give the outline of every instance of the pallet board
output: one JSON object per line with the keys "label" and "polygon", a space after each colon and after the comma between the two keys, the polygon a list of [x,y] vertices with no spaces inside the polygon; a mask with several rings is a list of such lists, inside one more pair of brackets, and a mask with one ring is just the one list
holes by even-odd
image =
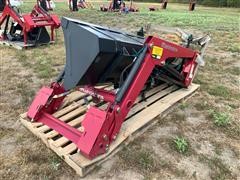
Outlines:
{"label": "pallet board", "polygon": [[[151,125],[157,122],[156,117],[165,115],[176,103],[192,95],[200,86],[196,84],[192,84],[188,89],[180,88],[174,85],[161,84],[163,85],[156,87],[145,93],[145,98],[144,102],[140,96],[135,103],[128,115],[115,141],[111,144],[107,153],[99,156],[92,160],[87,159],[78,152],[76,145],[71,142],[60,134],[39,122],[30,122],[25,113],[20,116],[20,120],[22,124],[38,137],[51,149],[70,166],[82,177],[84,176],[96,167],[118,152],[123,147],[146,130]],[[84,95],[80,92],[73,92],[66,97],[61,109],[54,113],[54,116],[74,127],[79,128],[84,117],[87,107],[83,99]],[[105,108],[107,104],[96,104],[100,108]],[[91,105],[95,105],[91,101],[91,97],[87,97]]]}
{"label": "pallet board", "polygon": [[[35,47],[37,45],[33,44],[29,44],[25,45],[24,42],[20,41],[14,41],[2,40],[1,42],[0,40],[0,45],[5,46],[7,46],[12,47],[16,49],[21,50],[25,48],[31,47]],[[51,44],[55,42],[52,41],[48,44]],[[43,43],[42,45],[44,45]]]}

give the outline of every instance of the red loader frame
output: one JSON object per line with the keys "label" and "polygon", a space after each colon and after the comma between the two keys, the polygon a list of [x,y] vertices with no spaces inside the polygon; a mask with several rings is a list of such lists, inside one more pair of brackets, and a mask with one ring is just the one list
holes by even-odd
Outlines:
{"label": "red loader frame", "polygon": [[28,45],[28,38],[27,34],[33,30],[35,28],[40,27],[44,27],[49,26],[51,30],[51,35],[50,37],[51,41],[54,41],[54,30],[60,27],[60,21],[57,15],[51,14],[51,15],[42,8],[37,1],[37,3],[30,14],[26,14],[20,15],[10,4],[9,0],[6,0],[6,5],[4,9],[0,18],[0,25],[1,27],[6,20],[6,22],[5,27],[3,32],[0,36],[0,40],[6,40],[7,36],[6,32],[8,28],[8,25],[10,17],[22,27],[23,36],[25,46],[27,43]]}
{"label": "red loader frame", "polygon": [[68,92],[65,91],[60,83],[53,82],[50,87],[44,87],[40,90],[29,108],[27,115],[33,121],[41,122],[46,125],[55,130],[71,141],[76,144],[81,154],[90,159],[104,153],[108,150],[109,146],[116,138],[126,117],[138,96],[139,96],[145,84],[155,67],[162,67],[168,58],[184,58],[186,61],[183,66],[181,74],[184,78],[181,82],[182,86],[187,87],[191,84],[198,65],[197,58],[199,54],[198,52],[155,37],[149,36],[146,40],[141,53],[136,58],[133,66],[127,78],[121,88],[116,92],[103,89],[98,89],[93,86],[87,86],[78,88],[78,90],[100,101],[108,102],[108,106],[105,111],[93,106],[89,108],[82,122],[82,126],[79,131],[73,127],[54,117],[52,115],[60,106],[65,96]]}

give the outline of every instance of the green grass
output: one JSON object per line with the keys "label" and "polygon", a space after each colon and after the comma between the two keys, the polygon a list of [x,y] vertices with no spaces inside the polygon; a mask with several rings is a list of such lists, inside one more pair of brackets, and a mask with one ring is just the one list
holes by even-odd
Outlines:
{"label": "green grass", "polygon": [[230,124],[231,118],[229,114],[225,112],[220,112],[212,111],[210,112],[213,118],[214,122],[214,124],[220,127],[223,126],[228,126],[226,125]]}
{"label": "green grass", "polygon": [[[179,4],[171,3],[166,10],[162,10],[154,12],[148,11],[149,4],[143,3],[135,3],[140,9],[140,13],[130,13],[126,15],[122,14],[114,13],[104,13],[99,10],[99,6],[102,4],[106,4],[109,2],[103,1],[102,2],[94,3],[94,9],[81,9],[77,12],[69,12],[68,7],[66,2],[56,2],[56,8],[55,12],[61,16],[79,17],[81,20],[85,20],[97,23],[96,22],[109,24],[109,20],[112,24],[116,24],[121,23],[125,24],[130,22],[129,26],[135,27],[143,25],[147,23],[158,25],[176,26],[185,28],[192,27],[196,27],[202,30],[210,30],[212,29],[221,31],[223,30],[232,30],[237,31],[238,27],[237,20],[238,22],[238,9],[223,8],[219,9],[200,6],[197,7],[196,11],[190,12],[187,10],[188,6],[187,4]],[[34,2],[26,2],[22,8],[24,12],[30,11],[33,6]],[[160,3],[156,3],[155,5],[160,6]]]}
{"label": "green grass", "polygon": [[232,67],[228,69],[229,73],[234,75],[239,76],[240,74],[240,67]]}
{"label": "green grass", "polygon": [[210,95],[219,96],[225,98],[229,98],[231,97],[231,93],[229,89],[226,87],[222,85],[219,85],[215,86],[209,87],[208,92]]}
{"label": "green grass", "polygon": [[53,155],[49,158],[49,163],[51,164],[51,168],[56,171],[59,170],[61,163],[62,160],[56,155],[55,154]]}
{"label": "green grass", "polygon": [[176,137],[174,140],[175,148],[178,152],[183,154],[187,152],[189,144],[188,146],[188,144],[187,140],[185,138],[181,137]]}
{"label": "green grass", "polygon": [[182,102],[181,104],[180,102],[179,108],[183,110],[189,107],[189,104],[185,103],[187,102]]}
{"label": "green grass", "polygon": [[234,53],[236,53],[234,52],[240,53],[240,44],[238,43],[235,43],[231,44],[228,48],[228,50]]}
{"label": "green grass", "polygon": [[[22,51],[16,52],[16,56],[25,68],[28,69],[33,70],[36,74],[38,78],[43,79],[47,79],[53,77],[55,74],[54,63],[58,64],[57,63],[58,61],[51,56],[53,55],[49,55],[49,51],[48,53],[44,53],[44,51],[46,47],[42,48],[42,46],[39,50],[39,48],[32,49],[32,51]],[[53,64],[53,60],[55,61]]]}

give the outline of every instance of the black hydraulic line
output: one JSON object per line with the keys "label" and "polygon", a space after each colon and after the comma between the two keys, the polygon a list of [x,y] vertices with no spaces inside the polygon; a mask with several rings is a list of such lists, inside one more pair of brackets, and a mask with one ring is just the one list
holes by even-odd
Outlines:
{"label": "black hydraulic line", "polygon": [[40,28],[39,27],[37,36],[34,42],[34,45],[37,45],[40,37],[41,31],[42,33],[42,28]]}
{"label": "black hydraulic line", "polygon": [[164,74],[162,74],[158,76],[157,79],[161,80],[168,83],[173,83],[177,85],[182,87],[186,87],[184,83],[180,81],[174,80],[176,79],[171,78],[168,76]]}
{"label": "black hydraulic line", "polygon": [[146,44],[143,48],[142,52],[137,57],[129,74],[122,86],[119,90],[116,96],[116,100],[115,100],[118,104],[121,101],[125,94],[132,82],[135,76],[143,62],[145,57],[145,55],[147,51],[147,46]]}
{"label": "black hydraulic line", "polygon": [[7,18],[4,30],[3,35],[6,36],[7,35],[7,31],[10,17],[8,14]]}
{"label": "black hydraulic line", "polygon": [[47,12],[48,11],[47,6],[46,0],[41,0],[40,3],[40,7],[43,9]]}
{"label": "black hydraulic line", "polygon": [[163,65],[163,69],[164,69],[170,73],[176,78],[182,81],[184,80],[184,76],[181,74],[175,69],[169,65],[165,65],[164,67]]}
{"label": "black hydraulic line", "polygon": [[18,17],[22,17],[20,15],[20,8],[19,8],[16,6],[11,6],[11,9],[15,12]]}

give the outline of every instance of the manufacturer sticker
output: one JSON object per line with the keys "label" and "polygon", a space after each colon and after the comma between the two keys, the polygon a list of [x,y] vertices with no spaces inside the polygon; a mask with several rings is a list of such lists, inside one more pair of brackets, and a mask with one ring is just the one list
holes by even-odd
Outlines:
{"label": "manufacturer sticker", "polygon": [[160,59],[162,56],[163,52],[163,48],[157,46],[153,46],[152,51],[152,57],[156,59]]}

